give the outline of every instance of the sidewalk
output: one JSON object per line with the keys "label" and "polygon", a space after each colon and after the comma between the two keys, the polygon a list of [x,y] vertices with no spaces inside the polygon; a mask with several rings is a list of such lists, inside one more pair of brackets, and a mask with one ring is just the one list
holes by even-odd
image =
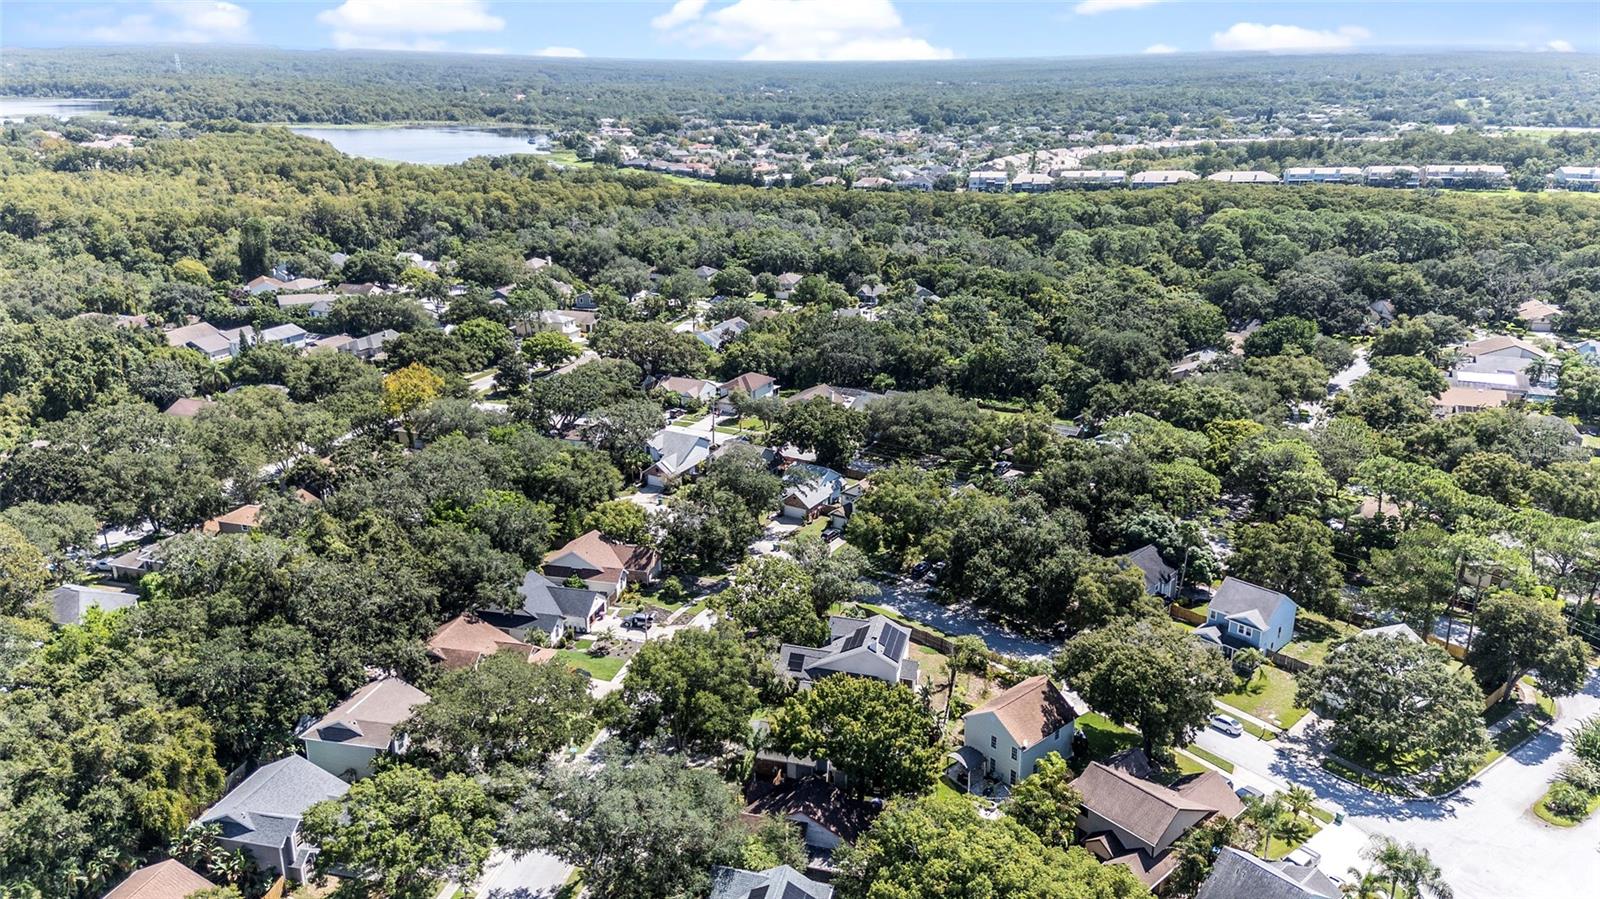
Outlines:
{"label": "sidewalk", "polygon": [[1278,726],[1249,714],[1235,707],[1214,698],[1213,703],[1215,708],[1233,717],[1262,729],[1270,733],[1281,735],[1284,731]]}

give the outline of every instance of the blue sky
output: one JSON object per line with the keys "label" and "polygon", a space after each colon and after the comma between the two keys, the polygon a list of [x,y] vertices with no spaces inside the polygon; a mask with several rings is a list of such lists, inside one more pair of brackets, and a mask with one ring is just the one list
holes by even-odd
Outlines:
{"label": "blue sky", "polygon": [[534,0],[55,0],[42,2],[5,1],[0,7],[0,46],[33,46],[139,43],[255,44],[298,49],[355,48],[662,59],[915,59],[1031,57],[1242,51],[1290,52],[1379,50],[1384,48],[1461,47],[1549,52],[1600,52],[1600,5],[1594,0],[1564,2],[1210,2],[1182,0],[1005,0],[918,2],[911,0],[693,0],[553,2]]}

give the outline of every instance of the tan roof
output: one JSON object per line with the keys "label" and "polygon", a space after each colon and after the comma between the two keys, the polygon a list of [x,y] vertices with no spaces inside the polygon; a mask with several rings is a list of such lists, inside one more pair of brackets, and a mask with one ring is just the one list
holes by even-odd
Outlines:
{"label": "tan roof", "polygon": [[483,658],[500,651],[515,652],[531,660],[534,654],[534,647],[515,638],[495,627],[478,619],[461,615],[441,626],[427,643],[429,653],[446,669],[458,669],[472,666]]}
{"label": "tan roof", "polygon": [[1190,796],[1097,762],[1092,762],[1073,784],[1083,797],[1083,806],[1149,844],[1159,846],[1178,813],[1185,811],[1196,811],[1208,814],[1217,813],[1219,809],[1197,797]]}
{"label": "tan roof", "polygon": [[164,414],[184,418],[194,418],[200,410],[213,403],[212,399],[200,397],[189,397],[176,400],[164,410]]}
{"label": "tan roof", "polygon": [[595,569],[612,574],[619,572],[647,570],[654,567],[656,559],[655,551],[646,547],[610,541],[603,537],[598,530],[592,530],[571,541],[559,549],[547,554],[546,561],[569,553],[576,554]]}
{"label": "tan roof", "polygon": [[1022,748],[1027,748],[1049,737],[1076,718],[1078,714],[1047,675],[1038,675],[1024,680],[967,714],[969,716],[988,713],[994,714],[1001,725]]}
{"label": "tan roof", "polygon": [[394,728],[409,718],[413,708],[427,702],[429,696],[397,677],[387,677],[363,686],[331,711],[308,730],[307,737],[326,741],[386,749],[392,741]]}
{"label": "tan roof", "polygon": [[1478,356],[1513,348],[1526,350],[1542,357],[1548,354],[1536,345],[1520,338],[1508,335],[1496,335],[1465,344],[1465,350],[1469,355]]}
{"label": "tan roof", "polygon": [[259,504],[246,504],[222,515],[217,516],[203,523],[202,530],[207,533],[220,533],[223,525],[228,525],[238,529],[251,529],[257,526],[260,512],[263,507]]}
{"label": "tan roof", "polygon": [[1500,389],[1451,386],[1432,402],[1435,408],[1461,408],[1476,409],[1495,408],[1506,405],[1511,399],[1511,393]]}
{"label": "tan roof", "polygon": [[177,860],[171,859],[137,869],[106,895],[103,899],[185,899],[192,894],[214,887],[212,883]]}

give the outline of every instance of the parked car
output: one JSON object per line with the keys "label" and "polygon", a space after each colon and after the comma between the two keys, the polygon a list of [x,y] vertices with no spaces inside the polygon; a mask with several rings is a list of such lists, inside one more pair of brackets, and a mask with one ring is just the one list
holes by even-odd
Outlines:
{"label": "parked car", "polygon": [[626,617],[623,621],[623,627],[627,629],[647,631],[655,622],[656,616],[654,612],[636,612]]}
{"label": "parked car", "polygon": [[1246,785],[1236,788],[1235,793],[1240,799],[1247,802],[1253,799],[1259,799],[1264,798],[1265,794],[1256,787]]}
{"label": "parked car", "polygon": [[917,562],[911,570],[912,577],[920,579],[932,568],[931,563],[927,561]]}
{"label": "parked car", "polygon": [[1243,734],[1244,730],[1241,722],[1230,716],[1217,714],[1210,717],[1210,726],[1228,735],[1237,737]]}
{"label": "parked car", "polygon": [[830,542],[842,535],[840,529],[836,528],[828,528],[822,531],[821,536],[824,542]]}

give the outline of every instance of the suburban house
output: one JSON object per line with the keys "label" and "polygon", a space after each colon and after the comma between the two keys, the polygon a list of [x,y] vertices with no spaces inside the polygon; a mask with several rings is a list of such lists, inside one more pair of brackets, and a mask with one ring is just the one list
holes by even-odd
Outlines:
{"label": "suburban house", "polygon": [[537,332],[549,332],[558,333],[571,339],[576,339],[581,336],[581,329],[576,319],[566,312],[555,310],[539,311],[526,328],[520,325],[515,329],[519,334],[526,331]]}
{"label": "suburban house", "polygon": [[146,574],[159,570],[165,563],[162,544],[158,542],[135,547],[109,561],[113,580],[129,583],[136,582]]}
{"label": "suburban house", "polygon": [[1511,400],[1513,395],[1508,391],[1498,388],[1466,386],[1451,386],[1430,402],[1435,417],[1444,418],[1459,414],[1482,411],[1507,405]]}
{"label": "suburban house", "polygon": [[1362,169],[1362,177],[1366,186],[1415,188],[1420,185],[1421,173],[1419,167],[1404,165],[1370,165]]}
{"label": "suburban house", "polygon": [[853,388],[838,388],[825,384],[819,384],[801,391],[785,400],[785,404],[797,404],[819,399],[849,409],[862,409],[874,402],[885,398],[886,394]]}
{"label": "suburban house", "polygon": [[735,411],[731,399],[734,393],[740,392],[752,398],[759,398],[777,395],[778,389],[776,379],[764,374],[749,372],[723,383],[719,388],[719,395],[724,400],[719,405],[719,411],[723,414],[731,414]]}
{"label": "suburban house", "polygon": [[1553,330],[1557,319],[1562,311],[1560,307],[1537,299],[1530,299],[1520,304],[1517,311],[1517,317],[1531,331],[1539,333],[1547,333]]}
{"label": "suburban house", "polygon": [[267,275],[260,275],[245,283],[245,291],[252,296],[262,293],[281,290],[285,282]]}
{"label": "suburban house", "polygon": [[1041,760],[1053,752],[1064,758],[1070,758],[1078,713],[1047,675],[1038,675],[1024,680],[964,715],[964,746],[954,756],[966,777],[957,780],[973,792],[986,780],[1013,785],[1032,774]]}
{"label": "suburban house", "polygon": [[899,683],[913,686],[917,683],[918,663],[910,657],[910,630],[880,614],[866,619],[830,616],[831,640],[826,646],[816,648],[784,644],[779,649],[780,673],[797,682],[804,688],[826,676],[842,674],[870,677],[892,684]]}
{"label": "suburban house", "polygon": [[89,609],[96,608],[109,612],[132,607],[137,604],[137,595],[117,589],[73,584],[64,584],[51,592],[51,618],[58,625],[74,625],[80,623]]}
{"label": "suburban house", "polygon": [[888,292],[888,286],[880,284],[863,284],[855,291],[855,297],[862,306],[876,306]]}
{"label": "suburban house", "polygon": [[630,583],[643,585],[659,578],[661,565],[660,556],[654,549],[608,540],[597,530],[591,530],[544,556],[543,572],[546,577],[558,583],[572,576],[580,577],[593,589],[614,598]]}
{"label": "suburban house", "polygon": [[1227,652],[1243,648],[1253,648],[1265,652],[1276,652],[1293,640],[1297,604],[1286,595],[1230,576],[1226,577],[1214,594],[1206,609],[1206,624],[1193,631],[1197,638],[1223,648]]}
{"label": "suburban house", "polygon": [[476,617],[463,614],[439,627],[427,644],[429,656],[442,668],[449,670],[474,667],[485,657],[502,651],[516,654],[531,662],[542,662],[554,657],[554,651],[535,647],[507,634],[499,628]]}
{"label": "suburban house", "polygon": [[753,784],[746,792],[747,804],[740,816],[749,824],[758,824],[771,815],[795,824],[808,851],[810,872],[830,872],[832,853],[842,845],[855,842],[868,827],[879,811],[875,805],[851,796],[839,787],[819,777],[808,777],[797,780],[784,780],[777,783],[760,782]]}
{"label": "suburban house", "polygon": [[750,323],[740,316],[722,321],[705,331],[696,332],[695,336],[713,350],[719,350],[727,343],[745,332],[750,327]]}
{"label": "suburban house", "polygon": [[1123,186],[1127,180],[1126,170],[1069,170],[1056,172],[1054,176],[1056,182],[1065,186],[1085,188]]}
{"label": "suburban house", "polygon": [[106,894],[102,899],[186,899],[193,894],[213,888],[214,884],[182,863],[174,859],[169,859],[134,870],[116,887]]}
{"label": "suburban house", "polygon": [[718,268],[707,265],[701,265],[695,269],[693,273],[703,282],[709,283],[720,271]]}
{"label": "suburban house", "polygon": [[711,889],[707,899],[831,899],[834,890],[831,886],[808,878],[787,865],[781,865],[758,872],[722,866],[713,868]]}
{"label": "suburban house", "polygon": [[303,293],[301,294],[279,294],[276,299],[278,308],[285,311],[302,310],[315,319],[329,315],[335,303],[342,297],[338,293]]}
{"label": "suburban house", "polygon": [[661,379],[655,386],[659,389],[670,392],[690,401],[708,404],[717,398],[720,384],[704,379],[676,376]]}
{"label": "suburban house", "polygon": [[642,472],[645,483],[650,486],[663,488],[673,485],[711,457],[711,434],[674,426],[666,426],[650,437],[646,448],[652,460],[652,464]]}
{"label": "suburban house", "polygon": [[550,643],[558,642],[566,632],[588,633],[609,609],[609,593],[588,587],[568,587],[536,571],[528,571],[517,591],[521,604],[515,609],[484,610],[478,614],[483,621],[520,640],[526,640],[529,634],[538,632]]}
{"label": "suburban house", "polygon": [[1410,642],[1423,642],[1422,638],[1410,627],[1402,622],[1393,624],[1383,625],[1364,629],[1359,633],[1363,636],[1380,636],[1403,640]]}
{"label": "suburban house", "polygon": [[1133,174],[1130,179],[1130,187],[1134,189],[1147,189],[1185,182],[1199,180],[1197,173],[1184,170],[1152,170]]}
{"label": "suburban house", "polygon": [[201,531],[208,534],[239,534],[248,533],[257,527],[262,506],[258,504],[248,504],[202,522]]}
{"label": "suburban house", "polygon": [[975,171],[969,173],[967,181],[967,190],[971,191],[992,192],[1003,192],[1007,190],[1009,178],[1005,171]]}
{"label": "suburban house", "polygon": [[792,272],[787,272],[777,276],[777,290],[775,294],[776,299],[785,300],[789,298],[802,279],[802,275]]}
{"label": "suburban house", "polygon": [[1196,895],[1196,899],[1235,899],[1240,896],[1255,899],[1339,899],[1343,894],[1339,885],[1314,866],[1305,866],[1282,860],[1267,861],[1232,847],[1224,847],[1216,859],[1210,874]]}
{"label": "suburban house", "polygon": [[1176,597],[1179,587],[1179,570],[1165,561],[1157,547],[1149,544],[1126,554],[1122,557],[1126,562],[1140,569],[1143,573],[1146,590],[1149,594],[1171,601]]}
{"label": "suburban house", "polygon": [[303,840],[298,831],[302,815],[311,806],[320,801],[339,799],[348,789],[348,784],[299,755],[291,755],[258,769],[198,818],[200,824],[216,824],[221,830],[216,842],[225,849],[243,851],[261,870],[274,872],[294,881],[304,882],[310,874],[317,849]]}
{"label": "suburban house", "polygon": [[229,359],[239,351],[239,345],[236,339],[230,337],[221,330],[206,322],[199,322],[167,330],[164,335],[169,346],[177,348],[187,348],[195,350],[213,361]]}
{"label": "suburban house", "polygon": [[400,335],[390,328],[361,337],[353,338],[337,347],[337,351],[348,353],[361,360],[370,362],[380,356],[386,343]]}
{"label": "suburban house", "polygon": [[205,397],[186,397],[175,400],[163,410],[163,414],[179,418],[192,419],[197,416],[199,412],[207,406],[212,405],[215,401]]}
{"label": "suburban house", "polygon": [[398,678],[390,676],[368,683],[300,734],[309,761],[330,774],[354,780],[371,775],[374,761],[379,754],[390,751],[402,752],[405,738],[395,735],[395,729],[409,718],[414,707],[428,702],[428,695]]}
{"label": "suburban house", "polygon": [[824,507],[837,502],[841,496],[844,483],[843,476],[837,472],[822,466],[807,463],[793,463],[786,471],[783,478],[784,488],[780,512],[782,518],[805,522],[814,519]]}
{"label": "suburban house", "polygon": [[1424,186],[1451,189],[1495,189],[1505,187],[1509,181],[1505,166],[1474,164],[1438,164],[1422,166],[1421,181]]}
{"label": "suburban house", "polygon": [[1106,763],[1091,762],[1073,784],[1084,800],[1076,825],[1081,844],[1104,863],[1123,865],[1154,891],[1178,866],[1180,859],[1172,850],[1173,844],[1192,828],[1219,816],[1234,818],[1244,810],[1227,779],[1212,770],[1185,777],[1168,787],[1147,779],[1149,762],[1137,748],[1115,756]]}
{"label": "suburban house", "polygon": [[1561,166],[1552,174],[1551,179],[1554,186],[1560,189],[1579,191],[1593,191],[1600,190],[1600,166]]}

